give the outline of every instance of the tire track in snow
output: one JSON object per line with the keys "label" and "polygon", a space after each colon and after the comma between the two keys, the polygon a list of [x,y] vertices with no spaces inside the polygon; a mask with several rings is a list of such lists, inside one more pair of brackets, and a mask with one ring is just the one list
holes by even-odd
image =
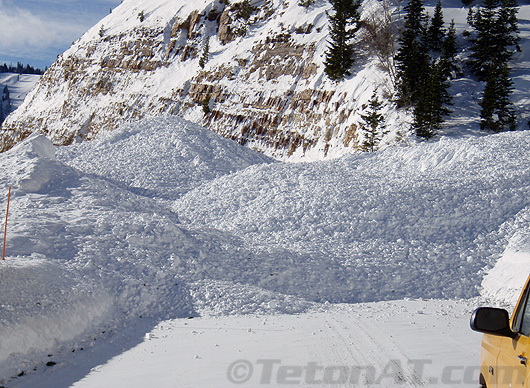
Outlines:
{"label": "tire track in snow", "polygon": [[[391,339],[389,334],[379,329],[376,325],[365,323],[361,319],[353,317],[346,321],[341,317],[337,321],[337,316],[333,315],[326,318],[326,323],[333,333],[335,338],[334,342],[341,350],[334,350],[334,359],[336,356],[337,364],[351,365],[351,373],[349,382],[343,387],[350,387],[351,383],[372,385],[376,384],[383,387],[394,387],[398,384],[406,383],[409,387],[420,387],[426,385],[413,371],[409,371],[407,367],[410,361],[406,354]],[[358,378],[355,371],[357,367],[359,371]],[[350,359],[345,362],[344,354]]]}

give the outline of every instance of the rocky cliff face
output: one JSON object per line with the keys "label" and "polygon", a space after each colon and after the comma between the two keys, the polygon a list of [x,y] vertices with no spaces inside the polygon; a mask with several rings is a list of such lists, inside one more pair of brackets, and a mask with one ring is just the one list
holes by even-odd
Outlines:
{"label": "rocky cliff face", "polygon": [[326,78],[323,64],[328,36],[326,11],[330,3],[320,0],[309,8],[300,7],[295,0],[265,0],[225,4],[222,0],[202,0],[191,2],[183,0],[126,0],[78,41],[51,66],[20,108],[3,123],[0,148],[4,151],[33,132],[45,133],[56,145],[94,139],[102,130],[112,130],[125,121],[163,114],[178,115],[204,126],[218,133],[276,157],[340,154],[356,146],[359,117],[374,88],[388,88],[387,76],[366,57],[360,59],[352,77],[338,84]]}

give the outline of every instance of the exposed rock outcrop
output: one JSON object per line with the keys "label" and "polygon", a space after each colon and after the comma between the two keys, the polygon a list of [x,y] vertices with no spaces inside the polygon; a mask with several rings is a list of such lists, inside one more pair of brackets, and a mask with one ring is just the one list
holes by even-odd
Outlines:
{"label": "exposed rock outcrop", "polygon": [[[218,0],[205,0],[198,5],[189,4],[183,0],[164,2],[156,9],[144,9],[145,22],[137,19],[139,1],[130,0],[125,2],[77,42],[50,67],[20,109],[8,118],[2,127],[0,149],[5,150],[35,131],[45,134],[57,145],[96,138],[102,130],[112,130],[125,121],[160,114],[179,115],[232,139],[280,158],[310,152],[322,153],[356,146],[356,130],[362,108],[378,80],[365,78],[362,70],[339,86],[324,76],[323,57],[327,44],[327,3],[319,3],[310,11],[297,5],[297,0],[271,0],[227,5]],[[208,38],[210,50],[204,70],[198,64]],[[209,114],[203,114],[201,104],[208,97],[212,108]]]}

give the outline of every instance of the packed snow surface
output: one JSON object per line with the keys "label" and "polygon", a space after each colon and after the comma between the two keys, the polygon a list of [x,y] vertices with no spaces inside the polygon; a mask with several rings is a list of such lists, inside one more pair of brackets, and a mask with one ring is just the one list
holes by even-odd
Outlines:
{"label": "packed snow surface", "polygon": [[[378,318],[388,321],[404,309],[419,311],[435,302],[423,299],[467,299],[447,320],[459,323],[455,343],[469,343],[457,357],[471,359],[478,354],[479,335],[471,334],[463,319],[477,302],[485,273],[496,265],[484,282],[484,295],[504,303],[514,291],[502,288],[507,278],[520,283],[529,271],[502,264],[506,260],[527,264],[530,175],[530,133],[520,132],[419,144],[413,147],[398,147],[371,154],[355,154],[331,161],[294,164],[277,163],[179,118],[164,117],[127,125],[95,142],[56,148],[44,136],[34,136],[0,156],[0,186],[5,189],[0,208],[6,208],[8,186],[12,186],[5,262],[0,262],[0,385],[25,387],[42,378],[43,386],[69,386],[99,364],[128,349],[135,350],[143,335],[164,319],[168,325],[181,325],[184,318],[202,316],[206,325],[222,318],[227,331],[229,316],[254,315],[253,326],[260,316],[291,314],[309,319],[315,311],[331,311],[333,303],[348,303],[336,317],[344,322],[341,331],[361,325],[359,336],[368,331],[369,322],[352,321],[348,314],[369,308],[387,309]],[[440,301],[422,325],[433,325],[450,302]],[[396,336],[417,319],[411,314],[401,315],[403,322]],[[207,343],[198,341],[197,360],[205,356]],[[285,337],[263,337],[280,345]],[[410,333],[404,336],[413,345],[418,339]],[[413,308],[403,299],[415,299]],[[391,300],[402,300],[395,304],[380,305]],[[306,354],[301,341],[298,354]],[[327,322],[324,315],[314,325]],[[323,339],[319,346],[331,346]]]}
{"label": "packed snow surface", "polygon": [[224,388],[265,386],[342,387],[374,386],[391,388],[402,387],[476,387],[478,379],[477,356],[481,336],[469,330],[469,302],[455,301],[420,300],[348,305],[329,305],[300,315],[248,316],[205,318],[163,321],[147,334],[139,345],[93,369],[90,374],[75,384],[74,388],[157,387],[215,387]]}

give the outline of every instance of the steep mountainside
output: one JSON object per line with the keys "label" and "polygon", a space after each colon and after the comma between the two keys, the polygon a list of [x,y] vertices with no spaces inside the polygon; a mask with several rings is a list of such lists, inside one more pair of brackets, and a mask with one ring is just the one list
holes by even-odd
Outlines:
{"label": "steep mountainside", "polygon": [[[383,0],[363,0],[362,18],[357,47],[358,57],[349,77],[338,83],[330,80],[324,73],[324,61],[329,39],[327,10],[332,6],[327,0],[318,0],[308,8],[298,5],[298,0],[253,0],[249,2],[218,0],[126,0],[90,30],[52,65],[21,107],[4,121],[0,138],[0,151],[5,150],[34,132],[45,133],[57,146],[96,138],[102,131],[115,129],[123,122],[164,114],[177,115],[278,159],[320,159],[347,153],[363,140],[359,133],[359,124],[374,90],[386,101],[382,111],[389,131],[385,143],[409,138],[410,114],[395,109],[388,99],[393,93],[392,77],[382,67],[374,54],[374,44],[367,36],[367,31],[380,24],[385,14]],[[484,85],[470,77],[463,65],[464,74],[452,82],[453,112],[442,135],[478,133],[479,102]],[[516,54],[511,64],[515,90],[513,96],[519,129],[527,128],[530,100],[527,96],[530,61],[529,25],[530,5],[521,5],[519,12],[522,52]],[[469,27],[466,20],[468,10],[460,0],[444,0],[443,7],[446,26],[454,19],[458,36],[459,60],[465,59],[469,53]],[[389,2],[393,23],[392,28],[396,37],[403,15],[400,2]],[[425,2],[431,16],[435,0]]]}
{"label": "steep mountainside", "polygon": [[[381,93],[390,87],[386,74],[370,61],[367,53],[362,54],[351,78],[337,85],[325,76],[323,62],[328,38],[327,1],[319,0],[309,8],[300,7],[295,0],[260,0],[251,2],[251,9],[247,9],[240,3],[225,4],[220,0],[203,0],[191,2],[180,0],[125,0],[119,7],[89,31],[52,65],[23,106],[4,123],[1,148],[5,150],[35,131],[46,134],[56,144],[66,144],[96,137],[103,129],[112,130],[122,122],[160,114],[175,114],[200,124],[226,137],[234,139],[277,157],[314,152],[319,155],[343,152],[345,148],[355,146],[359,114],[375,87],[381,88]],[[366,0],[364,12],[376,12],[380,6],[377,1]],[[207,40],[209,43],[209,58],[203,69],[199,64]],[[202,102],[209,98],[210,114],[204,114]],[[391,122],[401,122],[393,116]]]}

